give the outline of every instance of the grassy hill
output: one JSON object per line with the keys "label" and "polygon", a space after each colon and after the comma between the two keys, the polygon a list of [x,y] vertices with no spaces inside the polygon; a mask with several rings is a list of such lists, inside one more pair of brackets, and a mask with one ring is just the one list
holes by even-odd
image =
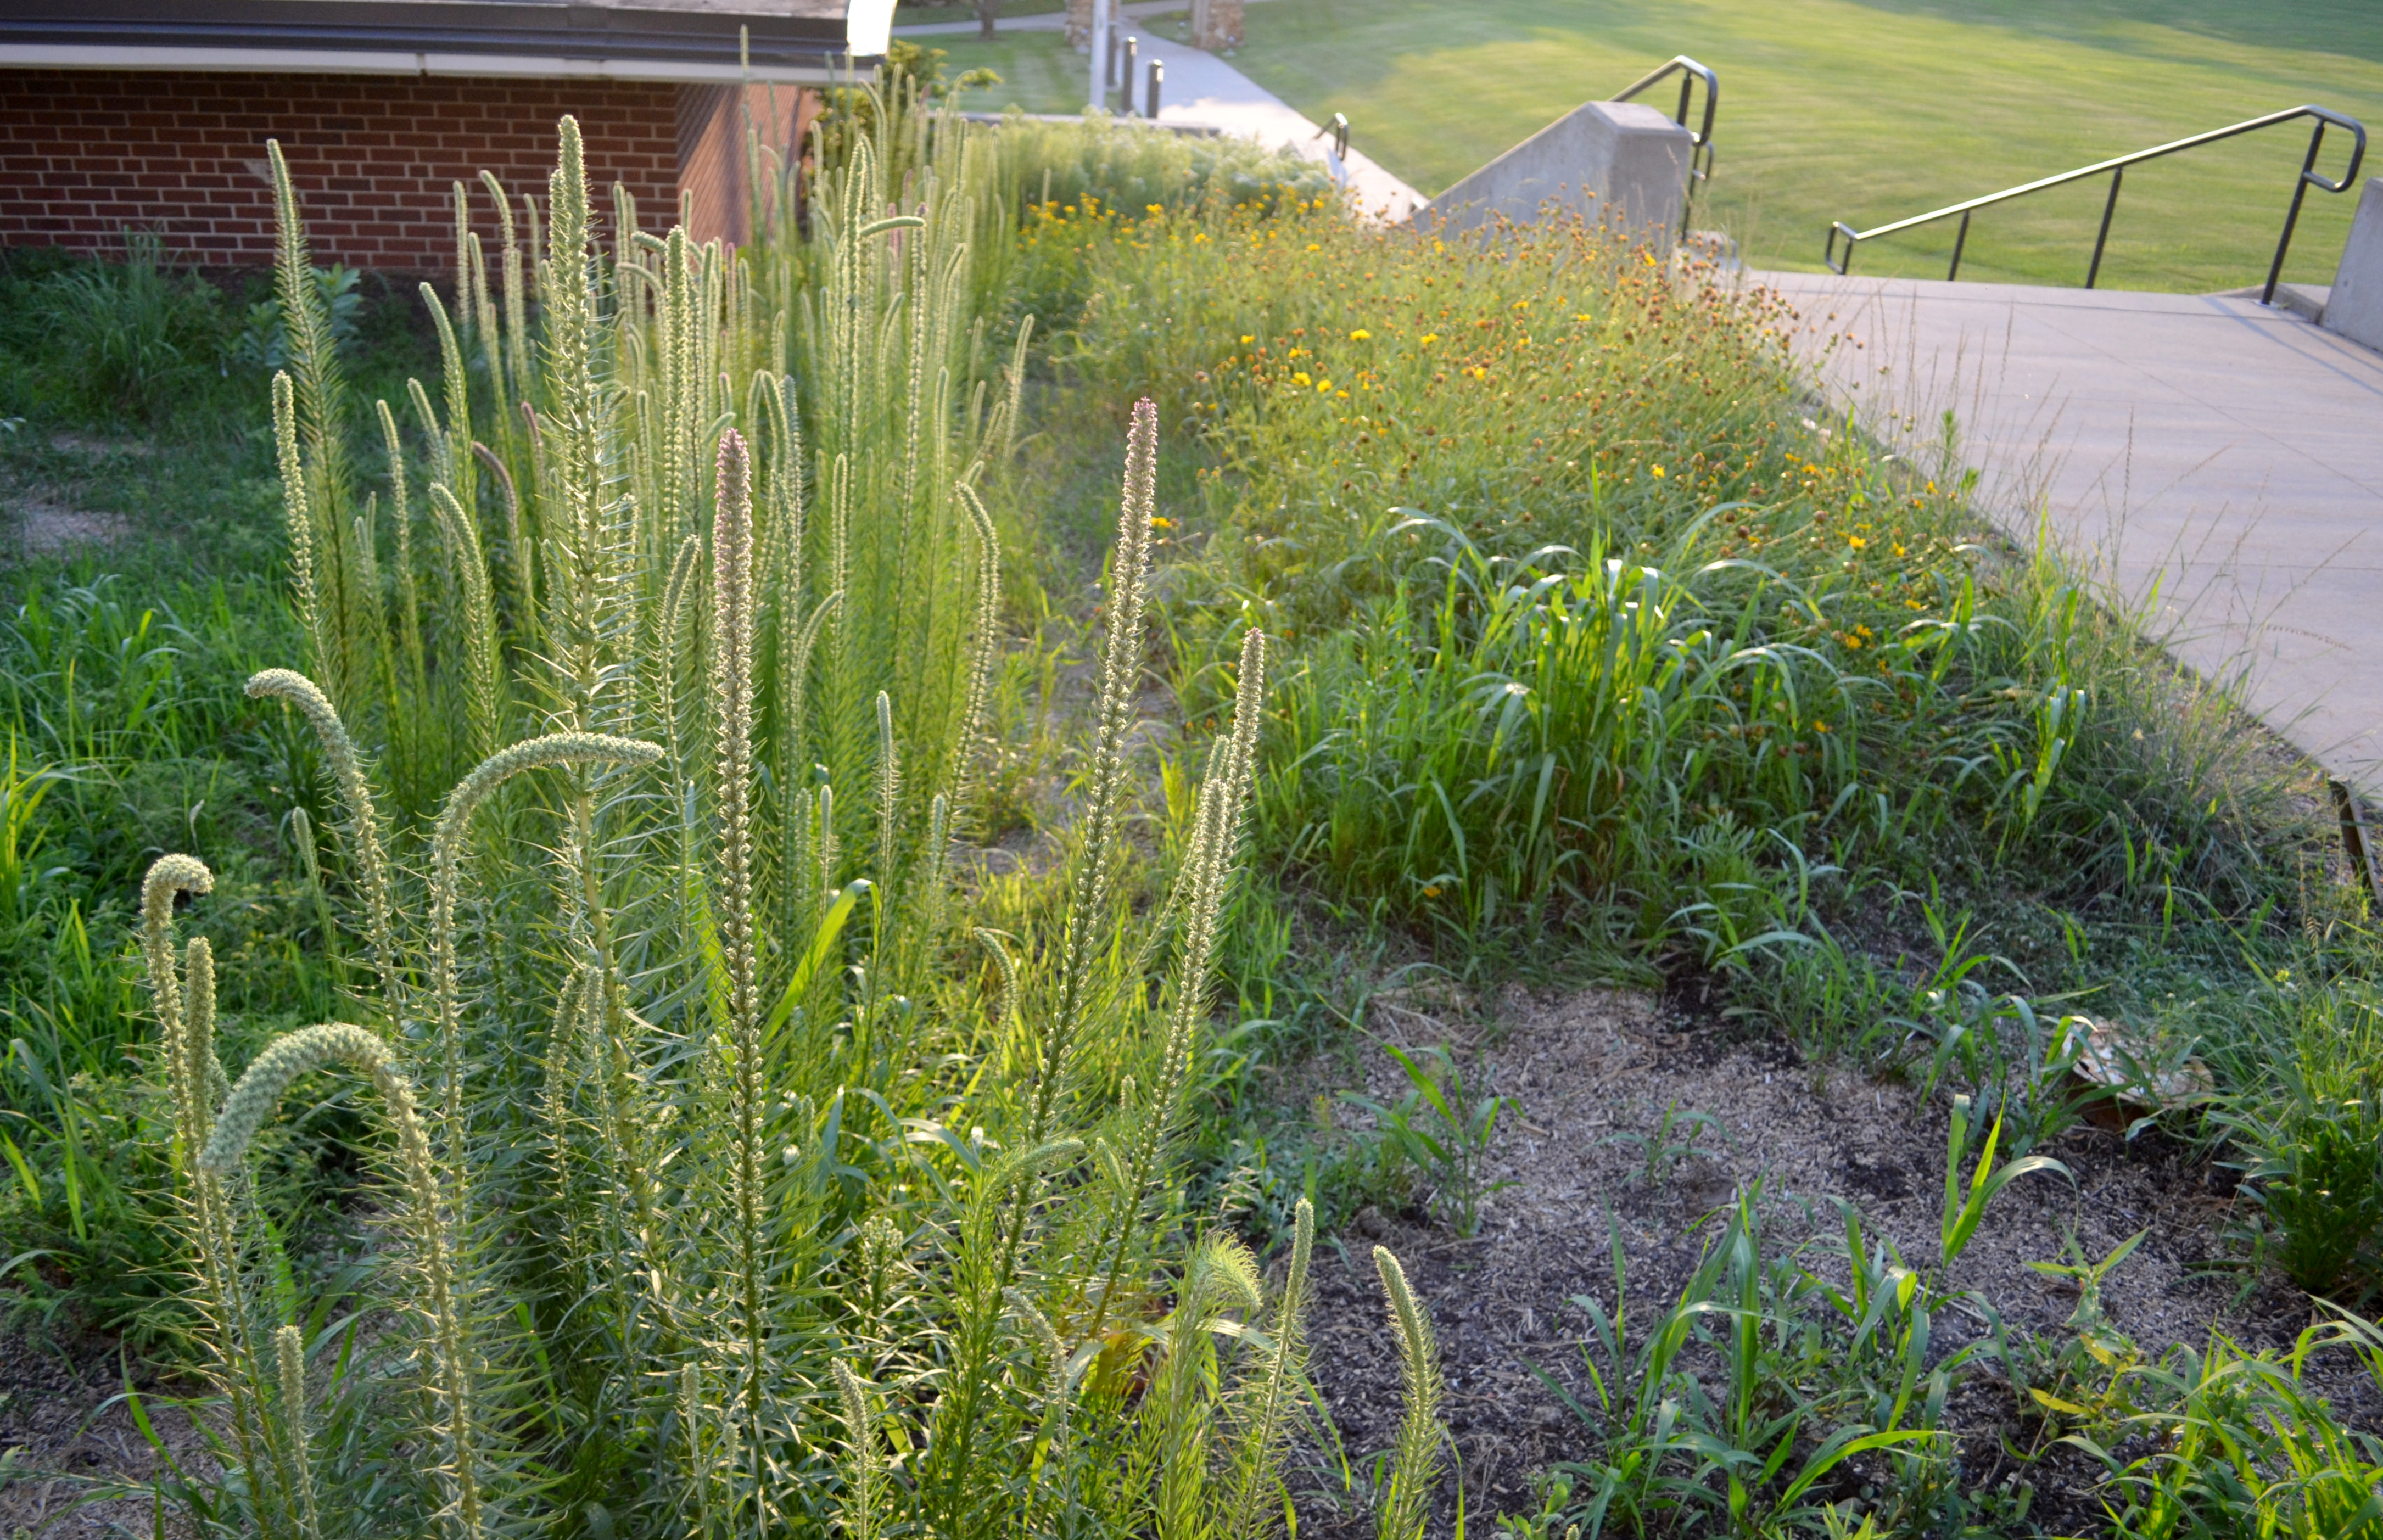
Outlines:
{"label": "grassy hill", "polygon": [[[1438,191],[1577,103],[1620,87],[1674,53],[1694,55],[1718,70],[1722,90],[1711,221],[1734,230],[1760,265],[1816,270],[1832,219],[1867,227],[2278,108],[2312,101],[2383,126],[2383,31],[2368,0],[2299,0],[2289,7],[2209,0],[1982,0],[1955,6],[1900,0],[1773,0],[1759,6],[1694,0],[1657,8],[1621,0],[1472,0],[1461,8],[1418,0],[1278,0],[1251,6],[1238,67],[1314,118],[1347,112],[1362,149],[1426,192]],[[2308,136],[2281,128],[2130,171],[2113,228],[2103,284],[2193,292],[2237,287],[2263,278]],[[1965,278],[2080,284],[2106,185],[2097,179],[1980,216],[1964,258]],[[2352,198],[2310,195],[2287,277],[2328,283],[2352,210]],[[955,66],[992,62],[1031,94],[1043,77],[1073,79],[1076,59],[1042,61],[1056,38],[1001,39],[996,60],[949,39]],[[1951,224],[1862,250],[1861,272],[1942,277]],[[2323,164],[2338,176],[2348,146],[2335,135]]]}

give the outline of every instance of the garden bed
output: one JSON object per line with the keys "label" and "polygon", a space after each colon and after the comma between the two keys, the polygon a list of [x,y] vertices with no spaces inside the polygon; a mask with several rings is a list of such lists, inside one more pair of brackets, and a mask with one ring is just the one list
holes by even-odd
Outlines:
{"label": "garden bed", "polygon": [[[1587,1408],[1597,1404],[1579,1349],[1590,1329],[1577,1297],[1614,1311],[1616,1238],[1637,1329],[1672,1306],[1726,1227],[1738,1195],[1759,1189],[1764,1251],[1841,1285],[1846,1277],[1840,1201],[1923,1275],[1937,1264],[1951,1098],[1802,1056],[1789,1043],[1746,1035],[1678,1000],[1602,989],[1565,992],[1508,986],[1482,1017],[1459,1010],[1375,1009],[1381,1040],[1411,1049],[1454,1041],[1467,1094],[1512,1097],[1481,1176],[1493,1186],[1476,1237],[1461,1238],[1417,1209],[1365,1208],[1319,1262],[1312,1330],[1318,1385],[1361,1485],[1373,1452],[1390,1447],[1401,1411],[1401,1369],[1368,1250],[1385,1243],[1402,1259],[1440,1334],[1451,1445],[1460,1456],[1468,1518],[1537,1511],[1550,1466],[1595,1457],[1599,1438],[1533,1368]],[[2140,1231],[2141,1243],[2098,1283],[2101,1322],[2151,1361],[2221,1337],[2247,1350],[2281,1353],[2321,1315],[2301,1292],[2243,1265],[2240,1232],[2247,1214],[2229,1171],[2155,1131],[2135,1139],[2082,1121],[2041,1146],[2075,1177],[2044,1172],[2019,1178],[1994,1201],[1945,1285],[1986,1304],[2019,1341],[2021,1361],[2048,1366],[2075,1337],[2080,1289],[2029,1264],[2104,1259]],[[1957,1447],[1958,1481],[2053,1534],[2091,1534],[2104,1522],[2099,1464],[2054,1442],[2064,1430],[1988,1362],[1956,1377],[1941,1426]],[[2383,1425],[2383,1395],[2353,1360],[2320,1359],[2310,1379],[2355,1426]],[[1340,1496],[1337,1471],[1312,1465],[1312,1524],[1332,1535],[1369,1534],[1370,1510]],[[1991,1338],[1986,1315],[1967,1300],[1935,1312],[1930,1362]],[[1388,1102],[1408,1083],[1386,1053],[1366,1050],[1366,1095]],[[1862,1473],[1843,1467],[1825,1495],[1861,1503]],[[1690,1354],[1692,1371],[1711,1381],[1720,1361],[1710,1349]],[[1454,1522],[1452,1485],[1440,1517]]]}

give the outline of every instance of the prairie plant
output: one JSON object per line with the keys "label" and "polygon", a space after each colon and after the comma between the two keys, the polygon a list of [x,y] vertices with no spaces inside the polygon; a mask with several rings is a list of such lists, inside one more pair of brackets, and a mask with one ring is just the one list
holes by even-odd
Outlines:
{"label": "prairie plant", "polygon": [[1388,1478],[1381,1494],[1377,1524],[1377,1540],[1421,1540],[1428,1514],[1429,1499],[1446,1433],[1438,1417],[1442,1391],[1435,1337],[1397,1258],[1385,1247],[1376,1246],[1373,1256],[1383,1285],[1390,1327],[1399,1346],[1407,1407],[1391,1454]]}
{"label": "prairie plant", "polygon": [[[865,140],[817,183],[810,240],[753,254],[636,232],[600,251],[572,124],[546,202],[534,337],[492,336],[530,313],[481,292],[491,265],[465,243],[444,390],[410,390],[417,441],[391,456],[389,508],[412,517],[414,455],[447,564],[389,585],[366,622],[322,596],[368,585],[318,514],[338,478],[303,427],[336,371],[277,383],[292,546],[312,542],[310,652],[356,684],[349,697],[287,670],[251,682],[307,718],[341,804],[345,884],[374,973],[348,1026],[314,1027],[269,1044],[225,1097],[195,1058],[166,928],[173,884],[201,890],[204,869],[160,864],[151,959],[175,1082],[202,1295],[258,1528],[274,1534],[352,1531],[394,1468],[421,1528],[471,1538],[605,1519],[615,1534],[774,1535],[1079,1532],[1264,1534],[1279,1505],[1314,1219],[1301,1218],[1288,1287],[1270,1300],[1246,1250],[1175,1201],[1192,1073],[1205,1053],[1220,929],[1231,904],[1264,708],[1266,637],[1240,637],[1232,717],[1210,753],[1169,899],[1137,945],[1127,882],[1154,507],[1155,409],[1134,410],[1108,590],[1100,697],[1064,914],[1022,937],[973,927],[947,856],[967,832],[989,656],[999,641],[998,535],[977,489],[1002,473],[1021,358],[997,384],[971,300],[969,236],[994,162],[969,131],[910,145],[897,214],[873,170],[891,151]],[[292,1368],[239,1210],[245,1151],[303,1075],[346,1065],[379,1090],[389,1231],[373,1291],[403,1324],[325,1392],[381,1442],[332,1459],[310,1434],[303,1357]],[[373,782],[468,765],[447,794]]]}

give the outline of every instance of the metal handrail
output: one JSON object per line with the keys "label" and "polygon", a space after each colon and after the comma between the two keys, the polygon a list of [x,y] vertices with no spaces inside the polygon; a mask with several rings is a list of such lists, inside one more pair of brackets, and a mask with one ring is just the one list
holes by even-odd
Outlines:
{"label": "metal handrail", "polygon": [[1333,142],[1334,154],[1345,163],[1347,156],[1351,127],[1344,113],[1335,112],[1329,123],[1321,127],[1312,138],[1322,138],[1329,135]]}
{"label": "metal handrail", "polygon": [[1673,121],[1687,128],[1694,83],[1700,79],[1706,88],[1700,129],[1690,129],[1692,144],[1687,188],[1684,202],[1682,232],[1686,234],[1696,183],[1710,180],[1713,161],[1713,133],[1718,93],[1717,75],[1711,68],[1685,55],[1676,56],[1608,99],[1618,102],[1628,101],[1673,74],[1681,74],[1680,99]]}
{"label": "metal handrail", "polygon": [[[1957,277],[1972,213],[1980,208],[2107,172],[2112,179],[2084,288],[2094,288],[2126,166],[2304,117],[2316,120],[2260,302],[2270,304],[2308,188],[2338,195],[2353,185],[2363,164],[2366,137],[2362,122],[2315,105],[2303,105],[2038,180],[1860,232],[1841,220],[1833,225],[1824,246],[1824,264],[1832,273],[1847,274],[1855,244],[1959,215],[1961,219],[1946,279]],[[2353,134],[2353,145],[2345,172],[2338,181],[2318,176],[2315,167],[2327,127],[2344,128]],[[1842,257],[1836,249],[1840,236],[1846,240]]]}

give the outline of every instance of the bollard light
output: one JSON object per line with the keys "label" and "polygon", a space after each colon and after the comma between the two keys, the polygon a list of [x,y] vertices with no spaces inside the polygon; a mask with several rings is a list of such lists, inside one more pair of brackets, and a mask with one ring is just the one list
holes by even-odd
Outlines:
{"label": "bollard light", "polygon": [[1146,115],[1148,119],[1154,121],[1159,117],[1164,67],[1163,60],[1154,58],[1148,65]]}
{"label": "bollard light", "polygon": [[1124,97],[1121,109],[1124,116],[1132,117],[1133,102],[1133,84],[1136,72],[1139,41],[1137,36],[1128,34],[1123,43],[1122,69],[1119,82],[1123,88]]}

